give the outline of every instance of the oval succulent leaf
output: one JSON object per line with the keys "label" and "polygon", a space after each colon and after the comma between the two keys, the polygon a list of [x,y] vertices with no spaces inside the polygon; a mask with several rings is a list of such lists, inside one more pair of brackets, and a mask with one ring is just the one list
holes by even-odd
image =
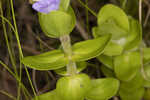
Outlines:
{"label": "oval succulent leaf", "polygon": [[[54,90],[40,95],[36,97],[39,99],[37,100],[60,100],[60,99],[56,94],[56,90]],[[34,100],[36,100],[36,98],[31,99]]]}
{"label": "oval succulent leaf", "polygon": [[114,59],[114,70],[116,74],[116,75],[120,80],[124,81],[128,81],[134,78],[139,70],[141,65],[140,60],[141,60],[140,55],[140,53],[138,52],[127,52],[129,53],[125,53],[119,56],[116,56]]}
{"label": "oval succulent leaf", "polygon": [[103,54],[109,56],[114,56],[119,55],[123,52],[124,48],[125,45],[127,41],[126,37],[131,34],[129,34],[129,28],[130,30],[129,25],[130,27],[128,17],[123,11],[123,10],[116,6],[111,4],[109,4],[107,5],[102,8],[101,9],[98,15],[98,27],[94,27],[93,29],[93,33],[94,37],[104,36],[102,35],[107,34],[111,34],[112,36],[111,41],[105,49]]}
{"label": "oval succulent leaf", "polygon": [[62,100],[84,100],[84,98],[86,94],[91,88],[90,85],[91,87],[91,81],[89,77],[85,74],[77,74],[79,75],[71,76],[63,77],[58,80],[56,87],[57,94],[61,99]]}
{"label": "oval succulent leaf", "polygon": [[[109,43],[105,49],[103,54],[109,56],[113,56],[120,55],[123,51],[123,47],[126,42],[126,39],[122,37],[118,38],[118,40],[114,40],[113,38],[114,34],[116,34],[116,32],[114,33],[113,34],[111,39]],[[93,35],[95,38],[102,36],[101,31],[99,31],[97,27],[95,27],[92,29]],[[107,29],[105,33],[106,34],[112,34],[110,33],[109,32],[108,30],[111,30],[107,27],[105,28]],[[99,27],[101,27],[100,25]],[[120,34],[119,32],[118,34]]]}
{"label": "oval succulent leaf", "polygon": [[94,32],[98,35],[95,36],[99,36],[97,37],[108,34],[112,34],[112,40],[116,40],[121,38],[122,37],[127,36],[128,32],[129,31],[126,31],[120,27],[118,26],[117,25],[113,19],[111,18],[108,19],[108,20],[101,25],[97,26],[99,27],[94,27],[96,28],[92,31],[96,31]]}
{"label": "oval succulent leaf", "polygon": [[117,92],[119,88],[119,81],[113,78],[103,78],[105,79],[100,79],[92,80],[92,89],[88,92],[86,96],[87,100],[107,100],[113,97]]}
{"label": "oval succulent leaf", "polygon": [[60,68],[64,67],[67,63],[68,61],[66,57],[65,59],[64,53],[60,50],[52,50],[54,51],[47,52],[39,55],[33,56],[24,57],[22,60],[22,63],[27,66],[34,69],[39,70],[51,70]]}
{"label": "oval succulent leaf", "polygon": [[98,25],[100,25],[104,24],[107,20],[111,18],[111,19],[115,19],[114,20],[117,24],[118,25],[122,28],[127,31],[129,30],[129,23],[127,15],[126,15],[122,9],[116,6],[111,4],[108,4],[103,7],[101,9],[98,14]]}
{"label": "oval succulent leaf", "polygon": [[41,13],[39,13],[39,20],[41,27],[43,31],[47,36],[57,38],[66,34],[70,34],[70,33],[73,29],[75,26],[75,21],[76,23],[74,12],[72,8],[70,6],[67,12],[59,11],[52,11],[52,12],[47,14]]}
{"label": "oval succulent leaf", "polygon": [[142,39],[142,30],[141,25],[138,23],[139,22],[131,17],[129,17],[130,25],[130,29],[129,33],[130,33],[127,37],[126,39],[127,41],[125,45],[125,50],[128,50],[136,48],[140,43]]}
{"label": "oval succulent leaf", "polygon": [[121,92],[122,90],[125,91],[129,92],[133,92],[137,90],[142,87],[143,87],[144,81],[144,80],[141,74],[140,70],[139,70],[135,77],[131,80],[126,82],[122,81],[121,80],[120,87]]}
{"label": "oval succulent leaf", "polygon": [[122,100],[141,100],[143,96],[144,90],[143,86],[144,82],[144,80],[141,74],[141,71],[139,70],[135,77],[131,80],[127,82],[121,82],[119,92],[119,94]]}
{"label": "oval succulent leaf", "polygon": [[120,45],[111,41],[110,41],[108,45],[106,47],[103,54],[107,56],[116,56],[122,54],[123,50],[123,46]]}
{"label": "oval succulent leaf", "polygon": [[[87,63],[85,62],[79,62],[75,63],[77,64],[77,73],[81,72],[83,70],[87,67]],[[65,67],[55,70],[56,73],[63,76],[67,76],[68,75],[67,72],[66,67]]]}
{"label": "oval succulent leaf", "polygon": [[108,43],[110,39],[111,36],[109,35],[104,35],[106,36],[99,37],[92,40],[88,40],[74,44],[72,48],[73,52],[73,57],[71,58],[75,61],[83,61],[88,60],[95,57],[100,55],[101,54]]}
{"label": "oval succulent leaf", "polygon": [[125,91],[123,90],[119,91],[119,94],[121,98],[121,100],[141,100],[144,94],[144,88],[140,87],[142,88],[140,88],[136,90],[131,92]]}

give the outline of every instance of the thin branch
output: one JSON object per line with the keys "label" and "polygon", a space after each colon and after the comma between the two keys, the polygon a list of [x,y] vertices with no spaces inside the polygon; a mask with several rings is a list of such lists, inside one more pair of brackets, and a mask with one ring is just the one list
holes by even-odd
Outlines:
{"label": "thin branch", "polygon": [[78,20],[76,23],[76,27],[80,33],[82,37],[86,40],[88,40],[90,37],[86,31],[84,30]]}
{"label": "thin branch", "polygon": [[10,94],[3,90],[0,90],[0,93],[7,96],[8,97],[13,100],[17,100],[14,96]]}
{"label": "thin branch", "polygon": [[47,71],[49,76],[54,80],[56,80],[55,76],[53,75],[51,71]]}
{"label": "thin branch", "polygon": [[[143,57],[143,46],[141,41],[140,51],[141,59],[141,72],[145,80],[150,81],[147,76],[147,75],[144,70]],[[142,26],[142,0],[139,0],[139,21]]]}
{"label": "thin branch", "polygon": [[35,88],[35,89],[38,96],[38,90],[36,82],[36,70],[32,70],[32,72],[33,84]]}

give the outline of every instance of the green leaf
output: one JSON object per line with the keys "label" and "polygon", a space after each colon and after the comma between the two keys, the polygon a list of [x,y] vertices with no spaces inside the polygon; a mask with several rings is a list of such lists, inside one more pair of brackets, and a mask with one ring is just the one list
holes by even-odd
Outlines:
{"label": "green leaf", "polygon": [[101,70],[106,77],[115,77],[115,73],[113,72],[114,71],[109,68],[103,65],[99,68],[101,68]]}
{"label": "green leaf", "polygon": [[100,55],[101,54],[108,43],[110,39],[111,36],[110,35],[106,35],[98,38],[96,38],[92,40],[88,40],[81,42],[79,42],[73,45],[72,50],[73,48],[73,54],[74,54],[72,58],[73,60],[78,62],[79,61],[83,61],[88,60],[95,57]]}
{"label": "green leaf", "polygon": [[121,99],[122,100],[142,100],[142,98],[144,94],[144,88],[140,88],[136,90],[131,92],[125,91],[123,90],[119,91],[119,92]]}
{"label": "green leaf", "polygon": [[112,34],[112,40],[116,40],[119,39],[124,36],[127,36],[128,32],[129,31],[126,31],[118,26],[117,25],[113,19],[111,18],[110,18],[100,26],[94,28],[96,29],[93,30],[97,37],[108,34]]}
{"label": "green leaf", "polygon": [[135,77],[131,80],[126,82],[125,81],[121,81],[120,86],[120,90],[123,91],[129,92],[133,92],[139,89],[139,88],[143,87],[144,81],[144,80],[141,74],[141,71],[139,70]]}
{"label": "green leaf", "polygon": [[122,28],[127,31],[129,30],[129,23],[127,15],[125,14],[123,10],[116,6],[111,4],[109,4],[105,5],[105,6],[101,8],[100,12],[98,14],[98,25],[100,26],[104,24],[107,20],[111,18],[111,19],[115,19],[114,20],[117,24],[118,25]]}
{"label": "green leaf", "polygon": [[125,50],[128,50],[136,48],[141,42],[142,38],[142,30],[141,25],[137,22],[139,21],[135,20],[131,17],[129,17],[130,23],[130,29],[129,33],[131,33],[127,36],[126,41],[127,41],[125,45]]}
{"label": "green leaf", "polygon": [[139,71],[135,77],[131,80],[127,82],[121,82],[120,84],[120,88],[119,92],[121,99],[122,100],[141,100],[142,96],[143,98],[144,87],[143,89],[144,80],[141,74],[141,73],[140,69]]}
{"label": "green leaf", "polygon": [[[22,63],[23,61],[23,64],[31,68],[38,70],[51,70],[58,69],[63,67],[68,63],[68,59],[65,57],[64,53],[60,50],[55,50],[53,51],[52,51],[42,54],[35,56],[31,56],[23,58]],[[73,60],[78,62],[81,61],[87,60],[95,57],[101,54],[101,52],[102,52],[109,41],[110,37],[110,35],[108,35],[106,36],[101,37],[91,40],[89,40],[77,43],[72,47],[73,51],[73,55],[74,54],[72,58]],[[91,47],[90,49],[88,48]],[[93,45],[94,44],[96,45]]]}
{"label": "green leaf", "polygon": [[111,69],[113,69],[113,58],[109,56],[103,55],[103,54],[97,57],[97,59],[107,67]]}
{"label": "green leaf", "polygon": [[[60,98],[58,98],[57,94],[56,96],[56,90],[53,90],[53,91],[42,94],[38,96],[37,95],[38,100],[60,100]],[[36,98],[35,98],[31,100],[36,100]]]}
{"label": "green leaf", "polygon": [[[113,40],[112,38],[114,37],[115,39],[114,34],[116,34],[116,31],[112,36],[111,40],[110,41],[109,43],[105,49],[103,54],[109,56],[113,56],[120,55],[123,51],[123,47],[126,41],[126,39],[122,37],[117,40]],[[95,27],[92,29],[93,35],[95,38],[102,36],[100,35],[102,35],[100,30],[97,29],[99,28]],[[106,34],[110,34],[109,31],[110,30],[108,27],[105,33]],[[99,27],[101,27],[100,25]],[[120,34],[119,32],[118,34]]]}
{"label": "green leaf", "polygon": [[104,36],[102,35],[107,34],[111,34],[112,36],[111,41],[107,47],[106,47],[104,51],[104,55],[110,56],[114,56],[119,55],[122,53],[124,49],[124,45],[125,45],[127,41],[126,38],[126,37],[131,34],[129,34],[129,22],[128,17],[123,11],[123,10],[118,7],[114,5],[109,4],[105,6],[100,10],[100,11],[98,15],[98,27],[94,27],[93,29],[93,33],[94,37]]}
{"label": "green leaf", "polygon": [[91,81],[89,77],[85,74],[76,74],[78,75],[64,77],[60,78],[57,83],[56,88],[57,93],[58,97],[62,98],[60,99],[63,100],[84,100],[84,98],[86,94],[91,88]]}
{"label": "green leaf", "polygon": [[105,78],[103,79],[97,79],[92,81],[92,89],[88,92],[86,96],[87,100],[107,100],[114,96],[115,96],[115,95],[117,92],[119,88],[119,81],[113,78]]}
{"label": "green leaf", "polygon": [[143,54],[144,64],[150,63],[150,48],[143,48]]}
{"label": "green leaf", "polygon": [[39,13],[39,21],[42,29],[47,36],[57,38],[64,35],[69,34],[70,34],[70,33],[73,29],[75,26],[75,22],[76,22],[74,13],[72,8],[70,7],[67,12],[59,11],[60,10],[56,11],[52,11],[52,12],[47,14],[41,13]]}
{"label": "green leaf", "polygon": [[122,54],[123,50],[123,47],[122,46],[118,44],[113,42],[109,42],[109,43],[106,47],[103,54],[109,56],[116,56]]}
{"label": "green leaf", "polygon": [[140,55],[140,53],[138,52],[128,52],[126,53],[125,53],[119,56],[116,56],[114,59],[114,70],[116,74],[116,75],[120,80],[124,81],[128,81],[134,78],[139,70],[140,68],[140,64],[141,66],[140,61],[141,63],[140,58],[141,60]]}
{"label": "green leaf", "polygon": [[[87,63],[85,62],[79,62],[75,63],[77,64],[77,73],[81,72],[83,70],[87,67]],[[55,70],[56,73],[63,76],[67,76],[68,75],[66,69],[66,67],[65,67]]]}
{"label": "green leaf", "polygon": [[33,56],[24,57],[22,60],[22,63],[27,66],[34,69],[39,70],[51,70],[60,68],[64,67],[67,63],[68,61],[66,57],[65,59],[64,53],[60,50],[52,50],[54,51],[47,52],[39,55]]}
{"label": "green leaf", "polygon": [[104,25],[100,26],[98,27],[100,27],[104,30],[102,31],[96,27],[95,26],[92,30],[93,32],[93,36],[96,38],[104,35],[105,34],[112,34],[112,37],[109,44],[108,45],[105,49],[104,52],[105,55],[112,56],[120,55],[122,53],[124,44],[126,43],[126,40],[123,36],[122,38],[122,34],[118,31],[117,33],[117,30],[116,30],[110,26],[111,27],[107,26],[104,26],[107,28],[102,28],[103,26]]}

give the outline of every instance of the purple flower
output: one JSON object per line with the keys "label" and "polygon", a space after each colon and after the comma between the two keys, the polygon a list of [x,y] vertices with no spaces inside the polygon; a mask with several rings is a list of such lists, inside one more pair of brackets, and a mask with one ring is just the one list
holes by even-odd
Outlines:
{"label": "purple flower", "polygon": [[47,13],[46,14],[54,10],[58,10],[59,6],[60,0],[40,0],[36,2],[32,5],[32,8],[39,12],[43,13]]}

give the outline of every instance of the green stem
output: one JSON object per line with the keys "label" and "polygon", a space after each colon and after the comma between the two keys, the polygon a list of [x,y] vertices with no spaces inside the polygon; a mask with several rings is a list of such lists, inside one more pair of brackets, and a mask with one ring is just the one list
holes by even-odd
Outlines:
{"label": "green stem", "polygon": [[127,0],[124,0],[122,4],[122,7],[125,11]]}
{"label": "green stem", "polygon": [[85,4],[80,0],[78,0],[81,5],[85,7],[88,11],[96,17],[97,17],[97,14],[92,10]]}
{"label": "green stem", "polygon": [[[4,33],[4,35],[6,43],[8,50],[8,54],[9,52],[11,62],[14,69],[15,74],[18,75],[15,61],[14,60],[13,56],[10,45],[8,40],[7,31],[5,23],[5,22],[2,18],[2,25]],[[0,13],[3,17],[3,15],[2,2],[0,2]]]}
{"label": "green stem", "polygon": [[67,67],[67,71],[68,75],[72,75],[71,76],[76,74],[77,73],[76,64],[72,59],[72,55],[73,55],[71,44],[70,40],[70,36],[69,35],[65,35],[61,37],[60,38],[61,44],[63,48],[65,55],[66,56],[67,56],[69,63],[68,61]]}
{"label": "green stem", "polygon": [[[30,97],[31,99],[31,95],[30,94],[24,85],[21,81],[18,75],[17,77],[16,74],[12,72],[10,68],[0,60],[0,64],[13,76],[18,82],[19,83],[20,83],[22,88],[23,88],[24,91],[23,92],[25,93],[25,91],[29,98]],[[25,95],[25,96],[26,96],[27,95]]]}
{"label": "green stem", "polygon": [[[23,54],[21,46],[19,37],[18,32],[18,30],[15,17],[14,9],[13,4],[13,0],[10,0],[10,3],[12,15],[13,23],[14,21],[15,35],[16,37],[19,50],[19,52],[20,56],[19,54],[20,62],[23,57]],[[27,68],[25,67],[24,66],[28,79],[30,84],[35,97],[36,97],[35,99],[37,100],[37,98],[36,93],[33,85],[31,79]],[[20,67],[20,80],[21,82],[22,68],[22,64]],[[19,89],[20,89],[20,85],[21,86],[19,82]],[[19,100],[19,95],[18,98]],[[21,65],[21,62],[20,63]],[[19,91],[20,91],[20,90],[19,90]]]}

